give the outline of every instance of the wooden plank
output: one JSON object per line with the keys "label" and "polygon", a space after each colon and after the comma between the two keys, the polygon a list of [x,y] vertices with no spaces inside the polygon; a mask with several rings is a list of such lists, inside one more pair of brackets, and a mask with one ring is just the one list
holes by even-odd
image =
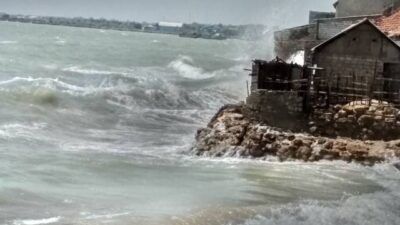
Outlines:
{"label": "wooden plank", "polygon": [[389,81],[396,82],[400,82],[400,79],[387,78],[379,77],[380,78],[376,78],[376,80]]}

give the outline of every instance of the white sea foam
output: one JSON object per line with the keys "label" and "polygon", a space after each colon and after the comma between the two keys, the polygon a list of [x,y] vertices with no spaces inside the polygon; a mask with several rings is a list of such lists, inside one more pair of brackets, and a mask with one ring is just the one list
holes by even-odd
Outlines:
{"label": "white sea foam", "polygon": [[17,44],[19,42],[15,41],[0,41],[0,44],[7,45],[13,44]]}
{"label": "white sea foam", "polygon": [[17,220],[12,223],[15,225],[36,225],[51,224],[55,223],[59,221],[60,221],[61,217],[54,217],[50,218],[43,219],[31,220]]}
{"label": "white sea foam", "polygon": [[72,66],[63,69],[64,72],[70,72],[82,74],[89,75],[110,75],[117,74],[126,75],[128,74],[124,72],[110,71],[103,70],[89,69],[85,69],[78,66]]}
{"label": "white sea foam", "polygon": [[[392,166],[388,164],[384,164],[367,169],[367,176],[376,181],[387,190],[367,194],[345,197],[343,199],[335,201],[305,200],[276,207],[267,207],[263,212],[259,212],[257,216],[247,220],[243,225],[262,225],[266,224],[277,225],[286,225],[290,224],[307,225],[315,225],[319,224],[332,225],[352,225],[356,224],[371,225],[381,224],[390,225],[398,225],[400,221],[400,191],[400,179],[399,172]],[[359,167],[359,170],[365,170],[365,168]]]}
{"label": "white sea foam", "polygon": [[23,137],[30,138],[35,137],[35,133],[39,130],[43,129],[48,125],[44,123],[20,124],[21,123],[8,123],[10,124],[6,124],[0,125],[0,137],[7,138]]}
{"label": "white sea foam", "polygon": [[191,57],[187,56],[179,56],[176,60],[172,61],[168,66],[168,67],[173,69],[176,71],[183,77],[191,79],[203,79],[210,78],[214,76],[215,75],[211,73],[207,73],[201,68],[194,66],[194,61]]}
{"label": "white sea foam", "polygon": [[86,219],[92,220],[93,219],[111,219],[117,217],[125,216],[130,214],[129,212],[125,212],[123,213],[107,214],[101,215],[95,214],[87,216]]}
{"label": "white sea foam", "polygon": [[300,51],[296,52],[292,55],[286,60],[288,64],[289,63],[294,63],[300,65],[304,65],[305,56],[305,52],[303,51]]}

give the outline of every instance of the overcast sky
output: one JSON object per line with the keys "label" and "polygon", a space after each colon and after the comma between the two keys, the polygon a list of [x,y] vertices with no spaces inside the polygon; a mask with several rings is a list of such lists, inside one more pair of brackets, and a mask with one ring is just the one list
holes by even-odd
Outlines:
{"label": "overcast sky", "polygon": [[303,24],[307,22],[308,14],[309,10],[333,11],[332,4],[334,0],[0,0],[0,11],[10,13],[14,13],[34,15],[44,15],[74,17],[76,16],[127,20],[157,22],[158,21],[214,23],[237,24],[260,23],[270,25],[290,26]]}

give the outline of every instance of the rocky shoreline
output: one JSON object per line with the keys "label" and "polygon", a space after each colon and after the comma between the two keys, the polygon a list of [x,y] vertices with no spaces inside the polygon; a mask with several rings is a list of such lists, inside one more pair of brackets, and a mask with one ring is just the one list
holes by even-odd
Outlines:
{"label": "rocky shoreline", "polygon": [[217,114],[212,119],[206,128],[201,129],[197,132],[195,145],[192,149],[195,155],[207,157],[236,157],[267,160],[266,159],[274,157],[282,161],[290,161],[301,160],[307,162],[313,162],[323,160],[340,160],[348,162],[354,162],[370,166],[393,159],[400,158],[400,140],[386,141],[380,141],[360,140],[340,137],[332,138],[322,136],[320,137],[305,133],[295,133],[272,127],[246,116],[247,107],[243,104],[239,105],[227,105],[221,108]]}

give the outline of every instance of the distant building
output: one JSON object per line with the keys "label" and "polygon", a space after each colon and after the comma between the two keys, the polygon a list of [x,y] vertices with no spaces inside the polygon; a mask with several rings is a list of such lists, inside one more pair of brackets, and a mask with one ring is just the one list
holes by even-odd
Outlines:
{"label": "distant building", "polygon": [[317,20],[324,19],[334,18],[336,17],[336,13],[332,12],[322,12],[314,11],[310,11],[309,16],[309,24],[315,23]]}
{"label": "distant building", "polygon": [[366,15],[381,14],[386,10],[397,7],[400,3],[400,0],[338,0],[334,5],[336,9],[336,17],[340,17],[359,16]]}
{"label": "distant building", "polygon": [[163,33],[172,34],[178,34],[180,33],[183,26],[183,23],[167,22],[159,22],[158,25],[159,32]]}

